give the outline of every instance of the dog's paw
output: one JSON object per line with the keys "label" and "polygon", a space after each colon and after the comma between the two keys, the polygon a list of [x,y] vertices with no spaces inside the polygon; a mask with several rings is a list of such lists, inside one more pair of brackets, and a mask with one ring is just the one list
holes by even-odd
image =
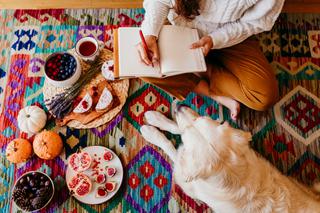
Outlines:
{"label": "dog's paw", "polygon": [[143,125],[140,129],[140,131],[144,139],[149,142],[155,145],[160,146],[163,142],[168,140],[163,133],[161,133],[158,129],[153,126],[145,125]]}
{"label": "dog's paw", "polygon": [[152,125],[153,126],[157,126],[157,127],[162,124],[161,123],[162,121],[167,119],[163,114],[157,111],[147,111],[144,115],[145,120],[146,124]]}
{"label": "dog's paw", "polygon": [[160,128],[162,130],[168,131],[174,134],[179,134],[180,132],[180,131],[176,123],[173,121],[169,119],[164,115],[161,113],[157,111],[147,111],[144,115],[144,119],[146,124]]}

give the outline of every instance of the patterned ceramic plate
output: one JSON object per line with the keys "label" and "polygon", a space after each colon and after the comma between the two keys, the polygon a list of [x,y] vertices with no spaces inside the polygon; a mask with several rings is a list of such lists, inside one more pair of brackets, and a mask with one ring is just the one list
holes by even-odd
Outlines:
{"label": "patterned ceramic plate", "polygon": [[[90,146],[82,149],[83,152],[87,152],[92,157],[92,162],[90,168],[82,173],[86,175],[91,179],[92,183],[92,187],[90,193],[84,196],[80,196],[74,195],[75,198],[81,202],[92,205],[95,204],[100,204],[107,201],[113,197],[119,189],[121,185],[123,178],[123,168],[120,160],[118,156],[111,150],[105,147],[101,146]],[[107,196],[103,197],[96,197],[98,187],[103,187],[105,184],[99,184],[95,182],[96,174],[96,170],[101,174],[107,174],[106,168],[109,168],[112,167],[116,169],[116,174],[112,177],[105,177],[107,178],[106,182],[112,181],[116,183],[115,189],[107,194]],[[66,173],[66,178],[67,184],[77,173],[68,165]],[[108,161],[104,160],[104,154],[108,151],[112,153],[112,160]]]}

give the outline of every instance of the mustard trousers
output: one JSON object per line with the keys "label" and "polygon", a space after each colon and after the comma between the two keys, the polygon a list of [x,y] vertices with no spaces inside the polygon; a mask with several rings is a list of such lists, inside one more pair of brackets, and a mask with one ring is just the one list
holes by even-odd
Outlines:
{"label": "mustard trousers", "polygon": [[207,72],[200,75],[196,75],[192,73],[185,74],[164,78],[142,78],[143,81],[150,83],[158,87],[181,100],[185,99],[188,94],[194,89],[201,79],[206,79],[210,86],[211,91],[216,95],[229,97],[255,110],[262,111],[267,109],[275,103],[278,99],[278,84],[273,70],[265,57],[259,47],[259,43],[255,39],[251,38],[239,44],[228,48],[216,50],[212,50],[206,57],[207,67]]}

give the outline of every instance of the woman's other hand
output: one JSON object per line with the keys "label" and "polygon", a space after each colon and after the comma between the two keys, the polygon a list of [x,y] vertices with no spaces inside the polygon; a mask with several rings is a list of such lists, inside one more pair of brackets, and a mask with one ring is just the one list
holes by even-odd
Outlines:
{"label": "woman's other hand", "polygon": [[204,55],[206,56],[213,47],[213,42],[211,37],[209,36],[205,36],[203,37],[198,41],[192,44],[190,48],[193,49],[200,48],[201,46]]}
{"label": "woman's other hand", "polygon": [[137,48],[141,61],[147,65],[152,65],[152,64],[156,65],[158,64],[160,59],[158,46],[156,37],[151,35],[146,35],[145,38],[146,43],[149,50],[150,51],[149,54],[151,58],[149,58],[147,53],[144,47],[142,42],[141,41],[138,45],[137,43]]}

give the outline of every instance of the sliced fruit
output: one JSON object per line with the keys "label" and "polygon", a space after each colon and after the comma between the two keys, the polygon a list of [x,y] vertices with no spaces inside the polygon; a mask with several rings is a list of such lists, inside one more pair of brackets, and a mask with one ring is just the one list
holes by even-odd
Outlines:
{"label": "sliced fruit", "polygon": [[91,156],[86,152],[78,152],[80,153],[75,153],[70,156],[69,159],[68,165],[75,171],[77,172],[81,172],[86,170],[90,167],[92,160]]}
{"label": "sliced fruit", "polygon": [[97,110],[95,111],[100,111],[104,110],[112,103],[113,97],[111,92],[106,88],[105,87],[101,95],[95,108]]}
{"label": "sliced fruit", "polygon": [[96,176],[95,182],[101,184],[105,183],[106,181],[106,175],[104,174],[100,174]]}
{"label": "sliced fruit", "polygon": [[113,177],[115,175],[117,171],[116,172],[116,168],[112,167],[108,167],[107,170],[107,176],[109,177]]}
{"label": "sliced fruit", "polygon": [[98,187],[96,195],[96,197],[106,197],[108,193],[109,192],[107,192],[105,187],[99,186],[101,187]]}
{"label": "sliced fruit", "polygon": [[105,188],[107,191],[108,192],[113,192],[116,188],[117,183],[113,181],[110,181],[105,184]]}
{"label": "sliced fruit", "polygon": [[75,177],[73,178],[72,178],[70,182],[69,181],[68,185],[70,189],[74,189],[80,182],[81,181],[80,178]]}
{"label": "sliced fruit", "polygon": [[91,188],[91,182],[84,181],[83,180],[81,184],[79,184],[79,185],[76,189],[75,191],[76,195],[80,196],[84,196],[88,194],[90,192]]}
{"label": "sliced fruit", "polygon": [[72,177],[70,181],[69,181],[67,185],[71,192],[78,196],[84,196],[90,193],[92,187],[92,183],[89,177],[81,173],[77,173],[74,177]]}
{"label": "sliced fruit", "polygon": [[111,161],[113,159],[113,155],[112,152],[111,152],[107,150],[104,154],[103,156],[104,160],[109,161]]}
{"label": "sliced fruit", "polygon": [[86,94],[76,107],[74,108],[73,112],[76,113],[83,113],[88,111],[92,106],[92,98],[89,93],[86,93]]}

